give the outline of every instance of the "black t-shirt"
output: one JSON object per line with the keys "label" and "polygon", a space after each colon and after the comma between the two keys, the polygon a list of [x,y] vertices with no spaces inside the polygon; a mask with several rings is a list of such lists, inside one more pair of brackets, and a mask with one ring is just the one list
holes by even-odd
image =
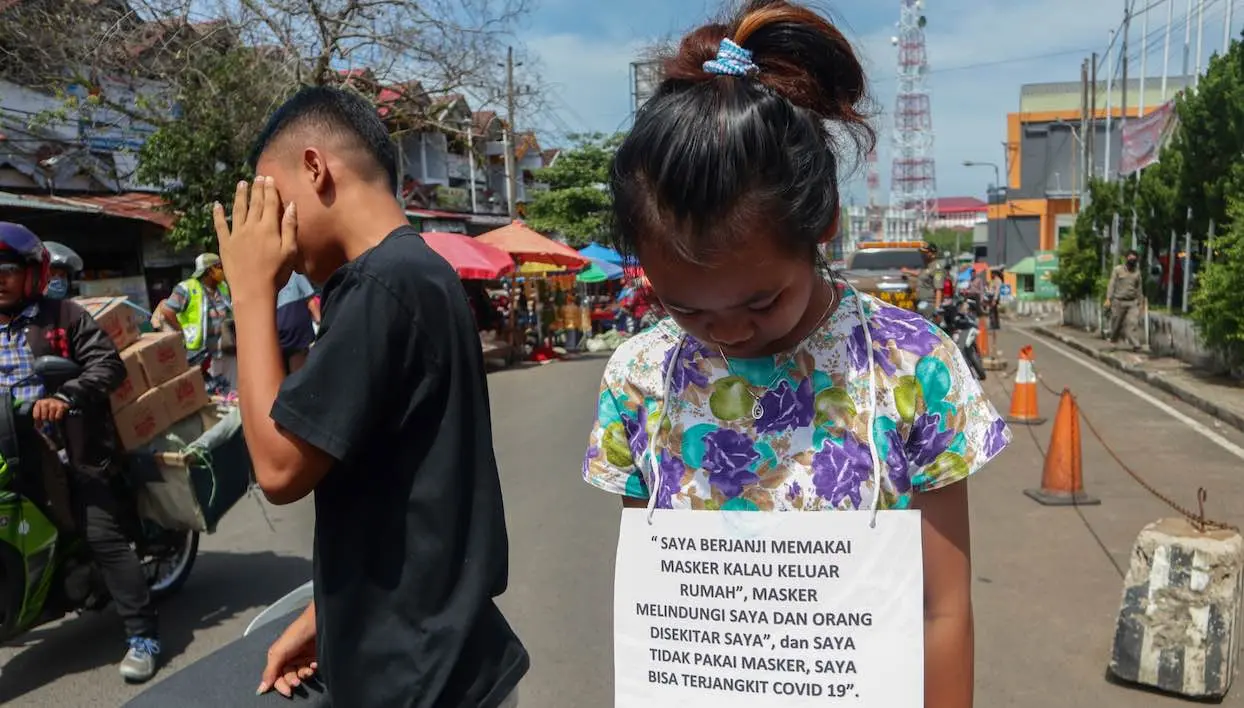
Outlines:
{"label": "black t-shirt", "polygon": [[324,287],[322,329],[304,367],[286,380],[270,414],[280,426],[338,460],[315,490],[314,571],[319,668],[335,704],[344,708],[492,708],[509,695],[529,666],[527,653],[492,600],[505,590],[508,576],[508,543],[490,423],[488,392],[480,344],[462,284],[450,266],[409,226],[394,231],[380,244],[335,272]]}

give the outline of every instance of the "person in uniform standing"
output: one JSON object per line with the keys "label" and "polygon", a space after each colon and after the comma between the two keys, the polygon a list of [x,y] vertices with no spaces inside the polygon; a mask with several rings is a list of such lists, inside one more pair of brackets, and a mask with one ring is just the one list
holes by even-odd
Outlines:
{"label": "person in uniform standing", "polygon": [[205,356],[208,362],[208,373],[212,380],[210,384],[218,390],[230,390],[236,381],[233,353],[225,344],[224,331],[231,326],[232,301],[220,257],[212,253],[204,253],[195,258],[195,269],[191,276],[177,285],[170,296],[156,307],[165,329],[182,333],[188,354],[192,361],[199,361]]}
{"label": "person in uniform standing", "polygon": [[939,286],[939,276],[944,277],[938,259],[938,247],[931,243],[927,243],[920,249],[925,261],[925,267],[918,271],[910,269],[902,269],[905,274],[914,278],[914,288],[918,312],[927,317],[934,313],[940,311],[942,290]]}
{"label": "person in uniform standing", "polygon": [[1137,327],[1143,294],[1141,276],[1138,266],[1139,254],[1134,250],[1129,250],[1126,255],[1125,264],[1116,266],[1113,271],[1107,289],[1104,306],[1111,311],[1111,322],[1109,334],[1110,341],[1117,344],[1120,337],[1124,337],[1133,350],[1139,351],[1140,343],[1137,333]]}

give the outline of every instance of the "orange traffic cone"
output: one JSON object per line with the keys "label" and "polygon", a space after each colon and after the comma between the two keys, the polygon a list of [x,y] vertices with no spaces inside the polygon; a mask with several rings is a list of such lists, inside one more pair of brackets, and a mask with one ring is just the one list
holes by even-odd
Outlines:
{"label": "orange traffic cone", "polygon": [[1024,494],[1043,505],[1050,506],[1083,505],[1099,505],[1101,500],[1089,496],[1084,492],[1079,419],[1079,411],[1075,400],[1069,390],[1064,389],[1054,423],[1049,446],[1046,452],[1041,488],[1025,490]]}
{"label": "orange traffic cone", "polygon": [[991,358],[993,355],[988,325],[989,322],[987,317],[982,316],[978,318],[978,325],[977,346],[980,354],[983,359]]}
{"label": "orange traffic cone", "polygon": [[1010,413],[1007,417],[1007,422],[1012,424],[1035,425],[1043,424],[1047,420],[1038,414],[1036,377],[1033,367],[1033,350],[1030,344],[1021,349],[1018,356],[1017,369],[1011,403]]}

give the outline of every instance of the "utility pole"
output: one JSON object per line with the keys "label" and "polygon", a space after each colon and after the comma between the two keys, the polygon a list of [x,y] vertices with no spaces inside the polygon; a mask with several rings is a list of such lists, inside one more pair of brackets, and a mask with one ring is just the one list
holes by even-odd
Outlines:
{"label": "utility pole", "polygon": [[1163,58],[1163,69],[1161,85],[1161,101],[1164,105],[1168,96],[1168,80],[1170,56],[1170,47],[1171,33],[1173,22],[1174,0],[1167,0],[1168,13],[1165,31]]}
{"label": "utility pole", "polygon": [[1198,0],[1198,25],[1196,47],[1196,75],[1194,79],[1194,86],[1199,86],[1199,80],[1202,69],[1203,46],[1204,30],[1204,16],[1205,0]]}
{"label": "utility pole", "polygon": [[1114,99],[1114,76],[1118,67],[1115,57],[1114,39],[1115,38],[1113,29],[1110,33],[1111,40],[1108,46],[1106,92],[1105,109],[1106,113],[1105,120],[1105,139],[1104,152],[1103,179],[1108,182],[1112,180],[1111,171],[1111,162],[1113,127]]}
{"label": "utility pole", "polygon": [[1149,8],[1143,10],[1140,58],[1141,62],[1140,69],[1138,112],[1138,118],[1143,118],[1145,114],[1147,88],[1146,84],[1148,76],[1147,71],[1148,40],[1149,30]]}
{"label": "utility pole", "polygon": [[1227,6],[1225,11],[1223,53],[1225,55],[1229,50],[1231,45],[1233,20],[1233,8],[1236,0],[1227,0]]}
{"label": "utility pole", "polygon": [[[1185,19],[1185,31],[1182,74],[1186,82],[1190,71],[1190,61],[1191,41],[1193,0],[1187,0],[1187,9]],[[1185,82],[1185,89],[1187,85]]]}
{"label": "utility pole", "polygon": [[1125,129],[1127,118],[1128,94],[1128,70],[1129,66],[1128,49],[1130,34],[1131,8],[1133,0],[1124,0],[1125,12],[1123,23],[1123,38],[1121,46],[1121,56],[1122,66],[1120,130]]}
{"label": "utility pole", "polygon": [[1091,58],[1090,65],[1091,77],[1090,90],[1089,129],[1087,138],[1089,159],[1087,164],[1090,179],[1095,176],[1096,158],[1096,139],[1097,135],[1096,124],[1097,91],[1098,81],[1097,69],[1098,63],[1098,55],[1094,52]]}
{"label": "utility pole", "polygon": [[506,73],[507,119],[505,134],[505,162],[506,192],[509,215],[511,219],[517,218],[517,185],[514,122],[515,118],[515,100],[513,46],[507,48]]}
{"label": "utility pole", "polygon": [[1080,138],[1079,145],[1081,156],[1081,172],[1083,176],[1080,181],[1081,209],[1083,201],[1083,193],[1087,192],[1088,184],[1092,170],[1089,144],[1090,138],[1089,134],[1093,124],[1090,111],[1089,100],[1090,93],[1088,60],[1084,60],[1081,67],[1081,105]]}

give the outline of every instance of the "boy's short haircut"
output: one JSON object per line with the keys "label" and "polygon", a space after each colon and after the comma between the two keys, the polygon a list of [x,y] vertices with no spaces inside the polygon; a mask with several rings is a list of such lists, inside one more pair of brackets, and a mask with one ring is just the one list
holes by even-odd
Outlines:
{"label": "boy's short haircut", "polygon": [[304,130],[320,135],[333,135],[355,149],[352,153],[357,156],[355,167],[361,175],[385,179],[390,190],[395,193],[398,187],[396,146],[378,115],[374,105],[358,94],[338,88],[317,86],[302,88],[277,109],[255,141],[248,161],[253,170],[263,153],[285,135]]}

